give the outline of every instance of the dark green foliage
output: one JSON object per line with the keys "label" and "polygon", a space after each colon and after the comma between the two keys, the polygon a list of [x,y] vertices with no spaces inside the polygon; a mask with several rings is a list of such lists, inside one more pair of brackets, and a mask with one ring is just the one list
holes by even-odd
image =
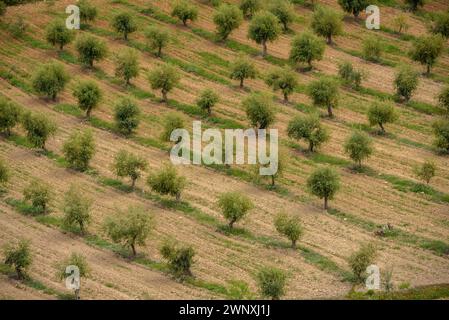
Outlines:
{"label": "dark green foliage", "polygon": [[311,33],[307,31],[305,31],[293,39],[289,58],[291,62],[295,64],[302,63],[307,63],[310,68],[312,67],[312,62],[315,60],[322,60],[325,48],[325,42],[319,38]]}
{"label": "dark green foliage", "polygon": [[83,64],[88,66],[92,68],[95,61],[99,61],[105,58],[107,54],[107,49],[105,41],[100,40],[93,36],[87,35],[80,36],[75,45],[79,55],[79,61]]}
{"label": "dark green foliage", "polygon": [[197,101],[196,102],[197,104],[200,108],[208,113],[208,115],[211,115],[212,109],[216,104],[219,100],[219,96],[218,95],[214,90],[210,89],[205,89],[201,94]]}
{"label": "dark green foliage", "polygon": [[139,74],[140,67],[139,65],[138,52],[133,49],[127,49],[117,55],[115,61],[116,66],[115,71],[115,75],[124,79],[127,86],[130,84],[130,79],[137,77]]}
{"label": "dark green foliage", "polygon": [[258,271],[256,278],[257,282],[260,292],[263,297],[270,298],[273,300],[279,300],[285,293],[285,288],[287,277],[285,273],[281,269],[271,268],[265,267]]}
{"label": "dark green foliage", "polygon": [[442,13],[437,14],[431,27],[431,32],[435,34],[439,34],[447,39],[449,38],[449,10],[448,12]]}
{"label": "dark green foliage", "polygon": [[254,16],[251,21],[249,26],[248,33],[248,37],[253,40],[258,44],[262,44],[263,48],[262,55],[265,57],[267,54],[267,42],[273,42],[279,37],[281,29],[279,25],[279,21],[277,17],[271,13],[267,11],[261,11]]}
{"label": "dark green foliage", "polygon": [[[446,86],[441,92],[438,97],[438,100],[441,107],[445,109],[446,114],[449,115],[449,86]],[[0,122],[1,124],[1,119]],[[1,106],[1,102],[0,104]]]}
{"label": "dark green foliage", "polygon": [[104,225],[106,231],[110,238],[116,243],[121,243],[124,247],[131,248],[134,258],[137,254],[136,249],[136,245],[144,246],[147,238],[151,230],[154,226],[153,222],[153,218],[144,208],[138,207],[130,207],[125,211],[117,210],[115,216],[106,218]]}
{"label": "dark green foliage", "polygon": [[250,123],[254,127],[258,129],[267,129],[270,125],[274,123],[275,119],[275,111],[272,97],[268,95],[261,93],[253,93],[244,100],[243,100],[242,104],[245,110]]}
{"label": "dark green foliage", "polygon": [[28,140],[34,147],[38,148],[45,149],[45,144],[47,140],[50,136],[54,135],[57,129],[55,123],[48,119],[48,117],[43,114],[32,114],[28,112],[23,116],[22,123],[23,126],[26,131]]}
{"label": "dark green foliage", "polygon": [[63,152],[70,168],[81,171],[86,171],[89,167],[89,163],[93,156],[95,152],[95,144],[92,131],[87,129],[83,131],[76,131],[70,135],[70,136],[63,146]]}
{"label": "dark green foliage", "polygon": [[243,88],[244,84],[244,80],[250,78],[250,79],[254,79],[256,77],[257,73],[254,63],[248,58],[245,56],[241,56],[235,60],[231,67],[231,71],[230,78],[232,79],[236,79],[240,80],[240,88]]}
{"label": "dark green foliage", "polygon": [[69,80],[69,77],[64,68],[62,64],[56,63],[48,63],[39,67],[36,71],[32,79],[32,85],[35,91],[39,94],[47,97],[53,99],[51,100],[56,100],[58,94],[62,91]]}
{"label": "dark green foliage", "polygon": [[189,20],[194,21],[197,19],[198,15],[198,8],[192,4],[188,1],[184,0],[179,0],[175,5],[171,13],[171,16],[176,17],[180,20],[181,20],[184,26],[187,26],[187,21]]}
{"label": "dark green foliage", "polygon": [[386,102],[374,102],[370,107],[367,114],[370,126],[377,125],[381,128],[381,133],[385,133],[384,125],[387,123],[393,123],[398,119],[398,115],[393,104]]}
{"label": "dark green foliage", "polygon": [[220,208],[225,219],[228,220],[229,226],[232,230],[234,224],[242,219],[254,206],[251,200],[246,196],[240,192],[228,192],[220,195],[218,205]]}
{"label": "dark green foliage", "polygon": [[416,12],[418,9],[418,7],[423,7],[425,3],[425,0],[404,0],[405,4],[409,7],[412,12]]}
{"label": "dark green foliage", "polygon": [[141,112],[138,106],[128,98],[124,98],[116,104],[114,112],[114,118],[116,126],[119,132],[125,135],[131,135],[135,130],[138,126],[140,122],[140,116]]}
{"label": "dark green foliage", "polygon": [[78,107],[82,110],[86,111],[86,117],[89,118],[93,109],[97,107],[101,99],[102,94],[98,86],[95,82],[88,80],[79,83],[73,92],[73,96],[78,100]]}
{"label": "dark green foliage", "polygon": [[339,5],[340,5],[345,12],[352,14],[356,17],[358,17],[360,13],[360,12],[364,11],[366,7],[370,4],[367,0],[338,0]]}
{"label": "dark green foliage", "polygon": [[275,227],[278,233],[288,238],[291,242],[292,248],[294,249],[296,248],[296,244],[298,240],[303,234],[303,228],[300,223],[299,219],[292,215],[288,215],[285,213],[279,213],[276,217],[274,221]]}
{"label": "dark green foliage", "polygon": [[447,153],[449,153],[449,120],[445,119],[440,119],[433,123],[433,132],[435,137],[434,144],[436,147]]}
{"label": "dark green foliage", "polygon": [[338,82],[333,79],[324,77],[320,79],[312,82],[308,85],[307,93],[312,100],[314,105],[320,107],[326,107],[328,111],[328,116],[332,118],[333,116],[333,109],[338,105],[339,87]]}
{"label": "dark green foliage", "polygon": [[97,9],[93,4],[92,6],[88,0],[79,0],[77,3],[78,8],[79,6],[80,12],[80,18],[82,22],[90,22],[94,21],[97,15],[98,14]]}
{"label": "dark green foliage", "polygon": [[4,258],[5,256],[4,262],[5,264],[14,268],[16,272],[18,279],[22,279],[26,277],[26,271],[32,263],[32,259],[29,241],[24,240],[20,240],[17,244],[9,244],[5,246],[4,251]]}
{"label": "dark green foliage", "polygon": [[147,182],[151,189],[156,192],[163,195],[170,195],[176,197],[176,200],[179,201],[181,197],[182,190],[186,187],[186,178],[182,176],[178,175],[176,168],[172,165],[165,165],[160,171],[150,174],[148,178]]}
{"label": "dark green foliage", "polygon": [[253,17],[257,11],[259,11],[262,7],[262,1],[260,0],[241,0],[240,3],[239,7],[242,11],[244,16],[249,19]]}
{"label": "dark green foliage", "polygon": [[174,276],[181,279],[191,276],[192,274],[190,269],[194,261],[193,260],[195,253],[194,249],[190,246],[182,246],[176,242],[172,241],[166,241],[163,245],[160,250],[162,257],[168,261],[169,269]]}
{"label": "dark green foliage", "polygon": [[128,13],[120,13],[116,15],[115,15],[112,20],[111,25],[117,32],[123,34],[123,36],[124,40],[128,40],[128,35],[131,33],[135,32],[137,29],[137,24],[134,19],[132,15]]}
{"label": "dark green foliage", "polygon": [[132,183],[131,187],[134,188],[136,180],[141,176],[141,171],[146,170],[147,166],[147,161],[143,158],[136,155],[128,152],[125,150],[120,150],[115,157],[113,165],[113,170],[118,177],[128,177],[131,179]]}
{"label": "dark green foliage", "polygon": [[340,179],[338,174],[334,170],[329,167],[323,167],[315,170],[310,176],[307,181],[307,186],[310,192],[321,199],[324,199],[324,209],[327,210],[328,208],[328,200],[333,198],[333,197],[340,187]]}
{"label": "dark green foliage", "polygon": [[327,129],[320,124],[320,118],[316,115],[310,115],[306,116],[297,116],[290,121],[288,125],[287,132],[289,137],[297,140],[304,139],[309,143],[309,151],[312,152],[323,143],[329,140],[330,137]]}
{"label": "dark green foliage", "polygon": [[271,87],[275,91],[279,90],[283,93],[284,101],[286,104],[289,100],[289,95],[294,92],[298,85],[297,77],[295,72],[286,66],[285,68],[281,68],[271,71],[267,76],[265,80],[266,84]]}
{"label": "dark green foliage", "polygon": [[404,66],[399,69],[397,73],[394,81],[394,85],[396,89],[396,93],[399,98],[405,100],[406,102],[410,100],[413,93],[417,88],[419,80],[418,77],[418,73],[408,66]]}
{"label": "dark green foliage", "polygon": [[362,71],[356,70],[350,62],[347,61],[340,64],[339,65],[338,73],[340,77],[343,81],[343,83],[357,90],[361,88],[361,83],[365,76]]}
{"label": "dark green foliage", "polygon": [[412,50],[410,51],[410,55],[411,59],[420,63],[421,64],[426,66],[426,74],[429,75],[432,67],[436,62],[438,58],[443,52],[445,40],[441,35],[432,35],[428,36],[422,36],[415,40]]}
{"label": "dark green foliage", "polygon": [[4,132],[8,136],[11,134],[11,130],[19,123],[22,112],[22,108],[16,104],[3,98],[0,98],[0,132]]}
{"label": "dark green foliage", "polygon": [[234,5],[222,4],[217,10],[214,15],[213,20],[217,28],[217,33],[221,40],[226,40],[233,30],[237,29],[241,24],[243,20],[243,16],[239,8]]}
{"label": "dark green foliage", "polygon": [[74,32],[66,27],[64,21],[60,20],[54,20],[47,26],[46,31],[46,38],[48,42],[54,46],[58,45],[60,50],[63,50],[64,46],[72,42],[75,36]]}
{"label": "dark green foliage", "polygon": [[23,190],[24,200],[30,203],[33,209],[33,213],[38,214],[47,214],[48,210],[51,200],[52,202],[53,195],[50,189],[50,186],[43,182],[39,180],[34,180]]}

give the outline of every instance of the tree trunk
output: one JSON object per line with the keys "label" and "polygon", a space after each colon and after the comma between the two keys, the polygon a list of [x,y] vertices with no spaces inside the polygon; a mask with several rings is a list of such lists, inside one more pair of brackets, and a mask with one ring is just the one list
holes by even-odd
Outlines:
{"label": "tree trunk", "polygon": [[160,57],[162,56],[162,46],[159,46],[157,56]]}
{"label": "tree trunk", "polygon": [[86,118],[90,118],[92,109],[90,108],[89,107],[86,111]]}
{"label": "tree trunk", "polygon": [[133,244],[132,242],[131,247],[133,254],[134,258],[136,255],[136,251],[134,242]]}
{"label": "tree trunk", "polygon": [[333,43],[332,40],[332,35],[328,35],[327,38],[327,44],[331,45]]}
{"label": "tree trunk", "polygon": [[330,118],[333,118],[333,112],[331,104],[330,106],[329,104],[327,108],[328,110],[328,114]]}
{"label": "tree trunk", "polygon": [[241,78],[240,81],[240,88],[243,88],[244,86],[244,78]]}
{"label": "tree trunk", "polygon": [[429,64],[427,64],[427,67],[426,76],[429,76],[431,71],[431,65]]}
{"label": "tree trunk", "polygon": [[167,92],[164,90],[162,90],[163,101],[166,102],[168,101]]}
{"label": "tree trunk", "polygon": [[136,178],[132,178],[132,182],[131,187],[134,191],[136,180]]}
{"label": "tree trunk", "polygon": [[288,95],[287,93],[284,93],[284,103],[288,103],[289,102]]}
{"label": "tree trunk", "polygon": [[312,152],[314,151],[314,146],[313,142],[310,141],[309,144],[309,151]]}
{"label": "tree trunk", "polygon": [[20,268],[21,267],[17,267],[15,268],[17,275],[17,276],[19,280],[23,279],[23,274]]}
{"label": "tree trunk", "polygon": [[296,249],[296,241],[298,240],[292,240],[292,249]]}
{"label": "tree trunk", "polygon": [[275,179],[274,175],[271,175],[271,186],[275,186]]}
{"label": "tree trunk", "polygon": [[179,202],[181,198],[181,193],[177,193],[176,196],[176,201]]}
{"label": "tree trunk", "polygon": [[233,229],[233,224],[234,226],[235,221],[233,218],[229,223],[229,228],[232,229]]}
{"label": "tree trunk", "polygon": [[382,123],[379,123],[379,125],[381,129],[382,133],[385,133],[385,129]]}
{"label": "tree trunk", "polygon": [[187,27],[187,20],[182,20],[183,25]]}
{"label": "tree trunk", "polygon": [[324,209],[327,210],[328,208],[328,197],[324,197]]}
{"label": "tree trunk", "polygon": [[127,41],[128,39],[128,33],[126,32],[124,32],[124,40]]}
{"label": "tree trunk", "polygon": [[263,41],[262,43],[263,49],[262,56],[265,57],[266,57],[267,53],[267,46],[266,41]]}
{"label": "tree trunk", "polygon": [[60,43],[60,49],[62,52],[64,45],[63,43]]}

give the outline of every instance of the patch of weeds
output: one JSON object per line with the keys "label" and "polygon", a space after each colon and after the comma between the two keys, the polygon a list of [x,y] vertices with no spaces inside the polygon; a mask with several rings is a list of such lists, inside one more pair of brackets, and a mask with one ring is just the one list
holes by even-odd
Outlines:
{"label": "patch of weeds", "polygon": [[42,212],[41,208],[36,208],[22,200],[15,199],[11,198],[7,198],[6,200],[5,198],[5,202],[12,207],[21,214],[26,215],[36,216],[42,214]]}
{"label": "patch of weeds", "polygon": [[106,186],[111,187],[117,190],[127,193],[131,193],[133,190],[131,186],[123,183],[122,181],[116,179],[110,178],[102,177],[98,179],[99,183]]}
{"label": "patch of weeds", "polygon": [[411,108],[419,112],[430,115],[443,115],[445,111],[437,106],[436,106],[422,102],[413,101],[409,101],[406,105]]}
{"label": "patch of weeds", "polygon": [[53,109],[58,112],[78,117],[82,117],[84,113],[82,111],[77,105],[69,104],[65,103],[61,103],[54,106]]}
{"label": "patch of weeds", "polygon": [[65,62],[73,64],[77,64],[78,63],[78,59],[69,52],[64,50],[63,51],[59,51],[58,54],[59,59],[63,60]]}
{"label": "patch of weeds", "polygon": [[336,263],[324,256],[308,248],[301,246],[299,248],[301,256],[309,263],[315,265],[321,270],[337,274],[343,278],[343,279],[347,279],[350,272],[344,270],[339,267]]}
{"label": "patch of weeds", "polygon": [[233,235],[240,236],[246,236],[246,237],[250,236],[250,232],[247,230],[243,228],[234,227],[232,228],[228,226],[230,225],[219,225],[217,228],[217,230],[227,236]]}

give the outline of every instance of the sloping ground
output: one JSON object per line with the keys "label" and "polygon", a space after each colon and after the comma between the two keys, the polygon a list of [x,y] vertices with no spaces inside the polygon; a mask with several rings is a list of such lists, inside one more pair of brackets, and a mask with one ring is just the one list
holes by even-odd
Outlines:
{"label": "sloping ground", "polygon": [[[213,290],[214,286],[227,286],[229,280],[243,280],[255,293],[254,273],[261,265],[275,265],[290,273],[287,298],[301,298],[342,296],[350,289],[350,283],[341,281],[348,270],[346,259],[362,242],[373,241],[380,250],[376,262],[381,267],[394,265],[394,282],[420,285],[449,282],[448,259],[420,245],[423,240],[449,242],[449,216],[448,204],[432,197],[402,190],[396,179],[415,182],[412,167],[428,158],[434,159],[438,167],[438,174],[431,186],[440,192],[449,193],[448,157],[436,156],[431,147],[432,142],[430,124],[438,116],[420,112],[408,106],[396,105],[401,113],[401,121],[388,127],[390,136],[375,138],[376,153],[367,163],[375,174],[355,174],[350,171],[341,146],[354,125],[366,124],[366,110],[375,96],[343,89],[336,120],[322,120],[332,133],[332,140],[321,149],[318,157],[311,157],[294,148],[284,147],[291,160],[279,183],[287,192],[274,192],[241,178],[210,169],[190,166],[179,169],[190,180],[183,199],[195,209],[194,214],[176,207],[171,209],[147,193],[123,193],[104,183],[105,178],[115,178],[109,168],[117,150],[126,149],[142,155],[150,162],[150,172],[168,160],[167,152],[158,148],[163,116],[175,108],[158,103],[146,80],[146,72],[162,62],[141,49],[142,72],[128,91],[114,79],[113,55],[99,63],[95,72],[85,71],[76,63],[73,45],[69,45],[62,60],[52,48],[45,45],[43,27],[56,16],[62,16],[68,1],[60,1],[51,9],[40,3],[9,9],[7,20],[18,14],[30,16],[30,39],[14,40],[5,30],[1,30],[1,69],[9,71],[19,82],[0,80],[0,93],[30,110],[44,112],[58,124],[58,134],[48,142],[48,149],[60,156],[62,144],[74,129],[88,127],[93,128],[98,150],[91,164],[97,175],[76,173],[61,167],[56,161],[1,138],[0,154],[12,167],[14,174],[11,189],[4,198],[20,199],[22,190],[33,177],[38,177],[53,185],[56,196],[52,216],[59,217],[62,198],[72,182],[79,182],[94,200],[93,222],[88,231],[105,239],[101,226],[104,218],[116,209],[141,204],[156,216],[156,228],[142,252],[148,260],[161,261],[157,248],[167,236],[193,245],[197,253],[193,274],[210,285],[180,284],[153,267],[127,261],[110,250],[96,246],[84,239],[60,232],[55,226],[46,226],[32,218],[19,215],[9,204],[1,203],[0,245],[22,236],[31,240],[35,259],[31,271],[32,277],[59,292],[64,292],[63,283],[55,277],[55,264],[73,252],[83,252],[92,268],[92,275],[83,286],[82,295],[86,298],[127,299],[210,298],[225,297]],[[144,38],[141,30],[150,23],[167,28],[175,39],[166,52],[166,60],[183,68],[181,85],[169,96],[174,100],[192,106],[199,91],[206,87],[215,88],[223,98],[213,113],[218,119],[247,126],[245,114],[239,102],[248,94],[227,79],[228,65],[239,53],[225,44],[217,44],[199,35],[201,31],[213,32],[212,8],[202,4],[199,19],[188,28],[140,13],[149,7],[170,14],[170,1],[95,1],[100,10],[100,17],[87,32],[102,36],[113,54],[128,46],[143,48]],[[94,111],[97,122],[89,123],[73,115],[71,90],[77,81],[72,81],[56,104],[39,99],[28,89],[29,77],[36,65],[50,58],[61,61],[75,80],[89,78],[97,81],[105,94],[100,108]],[[349,18],[345,25],[345,35],[336,39],[336,46],[326,48],[325,60],[316,63],[315,72],[298,75],[302,86],[323,73],[336,74],[338,61],[348,60],[361,67],[370,69],[364,86],[391,95],[394,68],[366,63],[349,52],[360,47],[360,40],[369,33]],[[239,190],[252,198],[257,207],[240,225],[250,232],[250,236],[226,236],[216,231],[218,224],[224,223],[215,203],[220,192]],[[312,169],[324,163],[336,166],[342,175],[342,189],[332,205],[336,212],[329,214],[321,210],[321,202],[306,193],[304,183]],[[113,104],[124,95],[134,95],[145,116],[137,134],[140,139],[127,140],[101,128],[112,121]],[[298,214],[306,229],[298,252],[276,245],[282,240],[275,231],[272,222],[275,214],[282,210]],[[139,32],[132,34],[130,43],[122,42],[110,29],[108,21],[119,10],[133,12],[141,23]],[[2,277],[0,283],[5,297],[24,298],[47,298],[42,292]],[[435,94],[444,86],[439,80],[423,79],[414,101],[435,104]],[[283,145],[289,145],[284,130],[290,118],[303,112],[294,105],[277,105],[279,112],[275,126],[281,131]],[[292,35],[288,34],[269,46],[269,53],[283,63],[288,56]],[[260,48],[246,38],[247,22],[230,36],[248,51],[257,52]],[[374,236],[375,225],[390,223],[403,232],[398,236],[382,239]],[[292,26],[299,33],[307,26],[312,11],[298,5],[299,22]],[[449,56],[447,50],[434,71],[438,76],[447,78]],[[410,45],[409,41],[401,41],[382,31],[381,36],[404,52]],[[259,77],[246,83],[251,90],[270,91]],[[271,62],[254,56],[259,70],[265,71],[276,66]],[[292,96],[292,101],[312,107],[302,91]],[[417,36],[426,30],[420,19],[411,18],[418,25],[410,32]],[[401,54],[388,54],[387,59],[406,62],[407,58]],[[202,116],[185,112],[187,123]],[[202,67],[202,71],[192,71],[185,65]],[[138,189],[146,189],[143,179],[138,182]],[[393,16],[398,9],[386,8]],[[439,8],[445,4],[440,1],[434,7]],[[336,1],[327,1],[336,8]],[[250,168],[240,167],[246,173]]]}

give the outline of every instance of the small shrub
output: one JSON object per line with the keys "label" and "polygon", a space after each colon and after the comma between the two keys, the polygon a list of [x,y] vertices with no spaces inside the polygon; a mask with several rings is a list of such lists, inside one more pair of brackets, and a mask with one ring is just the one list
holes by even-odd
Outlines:
{"label": "small shrub", "polygon": [[188,20],[192,21],[192,22],[196,20],[198,16],[198,8],[189,2],[185,0],[179,0],[175,5],[171,13],[172,16],[177,18],[182,21],[183,25],[187,27],[187,22]]}
{"label": "small shrub", "polygon": [[376,256],[376,251],[375,247],[371,244],[366,244],[361,246],[359,250],[353,253],[349,258],[349,265],[354,275],[356,281],[360,283],[364,282],[366,278],[366,270],[368,266],[372,264]]}
{"label": "small shrub", "polygon": [[407,15],[403,14],[399,14],[393,19],[392,23],[395,31],[400,34],[404,32],[404,33],[407,32],[410,26],[408,20],[409,22]]}
{"label": "small shrub", "polygon": [[256,77],[257,73],[254,63],[247,58],[248,57],[241,56],[232,64],[231,69],[230,79],[236,79],[240,80],[240,88],[244,88],[244,80],[247,79],[253,79]]}
{"label": "small shrub", "polygon": [[256,278],[257,282],[260,292],[263,297],[271,298],[273,300],[279,300],[285,293],[285,288],[287,277],[285,273],[281,269],[271,268],[265,267],[258,271]]}
{"label": "small shrub", "polygon": [[102,95],[100,89],[96,83],[87,79],[86,81],[80,82],[74,90],[73,95],[78,101],[78,107],[82,110],[86,111],[86,117],[89,118],[93,109],[97,107],[101,99]]}
{"label": "small shrub", "polygon": [[8,181],[10,177],[10,173],[9,169],[5,163],[1,158],[0,160],[0,192],[1,194],[1,189]]}
{"label": "small shrub", "polygon": [[362,51],[362,55],[365,60],[373,62],[380,62],[381,60],[382,48],[383,47],[382,43],[379,38],[375,37],[367,37],[363,42]]}
{"label": "small shrub", "polygon": [[161,90],[164,102],[167,102],[168,100],[167,94],[178,84],[180,79],[179,73],[173,66],[166,64],[159,67],[154,70],[149,74],[148,79],[150,83],[153,90]]}
{"label": "small shrub", "polygon": [[192,275],[191,271],[191,267],[194,262],[193,258],[195,254],[194,249],[190,246],[182,246],[177,243],[173,241],[166,241],[162,246],[160,250],[162,257],[168,261],[168,266],[171,273],[176,277],[182,279],[188,277]]}
{"label": "small shrub", "polygon": [[397,73],[394,81],[394,85],[396,89],[396,93],[399,98],[405,100],[406,102],[410,100],[413,93],[417,88],[418,84],[418,74],[414,70],[409,67],[404,66],[399,69]]}
{"label": "small shrub", "polygon": [[258,129],[267,129],[270,125],[274,123],[275,119],[275,112],[272,97],[268,95],[261,93],[254,93],[241,102],[245,110],[250,123],[252,126]]}
{"label": "small shrub", "polygon": [[88,129],[84,131],[76,131],[70,135],[70,136],[63,146],[63,151],[66,160],[70,168],[80,171],[86,171],[89,167],[89,163],[93,156],[95,152],[95,144],[92,131]]}
{"label": "small shrub", "polygon": [[170,40],[170,36],[168,32],[167,31],[156,26],[149,26],[145,31],[145,36],[147,40],[149,48],[152,50],[157,50],[157,56],[160,57],[162,56],[162,51],[168,44]]}
{"label": "small shrub", "polygon": [[340,64],[339,63],[338,72],[339,76],[343,81],[346,85],[348,85],[357,90],[360,89],[362,80],[365,78],[365,74],[362,71],[356,70],[350,62],[347,61]]}
{"label": "small shrub", "polygon": [[434,143],[435,147],[442,150],[444,152],[449,153],[449,120],[445,119],[441,119],[433,123],[433,131],[435,138]]}
{"label": "small shrub", "polygon": [[17,17],[16,17],[14,22],[10,23],[8,26],[8,30],[13,37],[18,39],[22,38],[25,34],[29,27],[29,26],[25,21],[25,19],[21,16]]}
{"label": "small shrub", "polygon": [[[441,92],[438,97],[438,100],[441,107],[445,109],[446,114],[449,115],[449,86],[446,86]],[[0,104],[1,106],[1,102]],[[0,121],[1,123],[1,119]]]}
{"label": "small shrub", "polygon": [[370,137],[366,134],[360,131],[355,131],[345,142],[344,147],[345,153],[358,165],[359,169],[362,167],[362,161],[370,157],[374,150],[372,141]]}
{"label": "small shrub", "polygon": [[92,204],[92,200],[86,197],[81,191],[79,186],[72,184],[67,192],[64,197],[64,201],[63,210],[64,214],[63,219],[63,225],[67,228],[72,228],[77,225],[81,234],[84,234],[86,226],[90,223],[91,217],[90,212]]}
{"label": "small shrub", "polygon": [[383,134],[386,132],[384,125],[387,123],[393,123],[398,119],[398,115],[394,107],[391,103],[386,102],[380,103],[382,102],[374,102],[370,107],[368,111],[368,118],[370,126],[379,125],[380,129]]}
{"label": "small shrub", "polygon": [[324,209],[327,210],[328,208],[328,200],[332,199],[340,187],[340,179],[338,174],[332,169],[328,167],[318,168],[311,174],[307,180],[307,186],[310,192],[314,195],[324,200]]}
{"label": "small shrub", "polygon": [[24,199],[25,201],[30,203],[35,213],[40,214],[44,214],[48,212],[49,206],[53,196],[49,186],[45,183],[41,181],[37,180],[33,180],[23,191]]}
{"label": "small shrub", "polygon": [[296,248],[296,244],[298,240],[303,234],[303,229],[300,222],[296,217],[287,215],[286,213],[281,213],[276,216],[274,221],[275,227],[278,233],[286,237],[291,241],[291,245],[294,250]]}
{"label": "small shrub", "polygon": [[147,166],[147,161],[139,156],[135,155],[124,150],[120,150],[115,157],[113,165],[113,169],[115,173],[118,177],[129,177],[132,182],[132,188],[134,188],[136,180],[141,176],[141,171],[146,170]]}
{"label": "small shrub", "polygon": [[9,137],[12,129],[20,122],[20,118],[22,113],[22,109],[16,104],[12,102],[2,98],[0,98],[0,131],[5,133]]}
{"label": "small shrub", "polygon": [[87,0],[79,0],[77,4],[80,10],[80,17],[81,21],[85,23],[88,22],[93,22],[98,14],[97,9],[94,5],[90,4],[91,3]]}
{"label": "small shrub", "polygon": [[159,171],[155,173],[150,174],[148,178],[147,182],[151,189],[156,192],[163,195],[170,195],[175,197],[178,202],[181,198],[181,194],[186,185],[186,178],[182,176],[178,175],[176,168],[172,165],[167,165]]}
{"label": "small shrub", "polygon": [[219,97],[217,93],[214,90],[210,89],[205,89],[201,94],[196,103],[202,110],[206,111],[208,115],[211,115],[212,109],[218,102],[219,101]]}
{"label": "small shrub", "polygon": [[118,131],[123,134],[129,136],[135,131],[138,126],[140,122],[140,116],[141,112],[138,106],[128,98],[124,98],[116,104],[114,112],[115,125],[116,125]]}
{"label": "small shrub", "polygon": [[222,194],[219,198],[218,205],[222,211],[224,218],[228,220],[229,228],[232,229],[234,224],[242,219],[254,206],[251,200],[247,197],[241,193],[237,192],[228,192]]}
{"label": "small shrub", "polygon": [[418,178],[429,184],[431,180],[435,175],[436,170],[436,166],[434,162],[427,160],[429,161],[425,161],[420,167],[415,168],[415,173]]}
{"label": "small shrub", "polygon": [[309,151],[314,152],[320,145],[329,140],[330,137],[327,129],[321,125],[320,118],[316,115],[310,115],[308,116],[297,116],[290,121],[288,125],[287,132],[289,137],[298,140],[302,139],[306,140],[309,144]]}
{"label": "small shrub", "polygon": [[[70,274],[66,273],[67,267],[70,266],[76,266],[78,269],[80,278],[87,277],[90,273],[90,269],[87,262],[86,258],[82,254],[72,253],[69,257],[57,264],[57,277],[62,280],[67,278]],[[78,300],[80,299],[80,289],[75,289],[75,299]]]}
{"label": "small shrub", "polygon": [[433,23],[431,27],[431,32],[435,34],[439,34],[442,36],[447,39],[449,38],[449,12],[445,12],[447,13],[440,13],[436,15]]}
{"label": "small shrub", "polygon": [[56,63],[49,63],[45,64],[38,68],[32,78],[32,85],[35,91],[39,94],[47,97],[53,99],[51,100],[56,100],[58,94],[62,91],[69,80],[69,77],[64,68],[62,64]]}
{"label": "small shrub", "polygon": [[184,127],[184,121],[181,115],[180,115],[176,113],[170,113],[165,117],[164,122],[164,130],[160,138],[164,141],[170,141],[170,139],[172,132],[176,129],[183,129]]}
{"label": "small shrub", "polygon": [[4,263],[9,266],[14,268],[16,272],[18,279],[24,279],[26,276],[26,271],[32,263],[32,259],[29,241],[24,240],[20,240],[17,244],[9,244],[5,246],[4,251]]}
{"label": "small shrub", "polygon": [[134,258],[137,254],[136,249],[136,245],[144,246],[147,238],[152,228],[154,227],[153,218],[146,210],[140,207],[129,207],[127,211],[123,211],[117,210],[116,215],[112,217],[108,217],[105,221],[104,226],[109,237],[116,243],[120,243],[127,248],[131,248]]}
{"label": "small shrub", "polygon": [[79,55],[79,61],[83,64],[93,68],[95,61],[100,61],[107,56],[107,48],[105,42],[94,37],[89,35],[84,35],[79,37],[75,44],[76,49]]}
{"label": "small shrub", "polygon": [[63,50],[64,46],[72,42],[75,35],[73,31],[68,29],[65,24],[63,20],[53,20],[46,28],[46,38],[48,42],[54,46],[59,46],[59,50]]}
{"label": "small shrub", "polygon": [[26,131],[27,137],[29,141],[34,147],[44,149],[45,151],[45,144],[49,137],[54,135],[57,129],[55,123],[48,119],[48,117],[42,114],[33,114],[28,112],[23,116],[22,123],[23,126]]}
{"label": "small shrub", "polygon": [[139,74],[140,69],[139,64],[138,54],[136,50],[132,49],[128,49],[116,55],[115,60],[115,74],[116,76],[124,79],[127,86],[129,85],[132,78],[136,78]]}

